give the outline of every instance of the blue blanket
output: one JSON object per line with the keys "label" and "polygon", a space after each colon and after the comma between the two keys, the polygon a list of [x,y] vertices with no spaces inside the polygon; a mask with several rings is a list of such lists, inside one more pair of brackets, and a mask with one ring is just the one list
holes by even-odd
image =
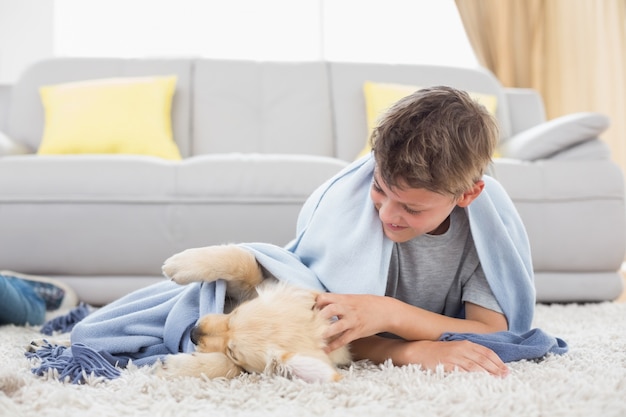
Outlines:
{"label": "blue blanket", "polygon": [[[374,159],[368,154],[347,167],[316,190],[305,203],[298,218],[296,238],[283,248],[266,243],[241,243],[242,247],[253,252],[258,262],[279,279],[308,288],[340,293],[364,293],[384,295],[393,242],[385,237],[375,209],[369,196],[374,166]],[[165,281],[130,294],[91,314],[72,330],[72,343],[97,349],[104,357],[121,365],[131,360],[138,365],[150,364],[170,353],[194,351],[188,335],[200,315],[223,312],[226,285],[221,281],[181,286]],[[510,199],[499,183],[485,175],[485,190],[468,208],[467,212],[474,241],[486,277],[508,321],[510,336],[521,335],[529,331],[533,318],[535,295],[529,243],[522,222]],[[543,339],[535,339],[537,350],[519,349],[518,339],[508,338],[504,344],[499,334],[496,353],[503,357],[518,359],[531,359],[549,352],[554,343],[545,344]],[[76,361],[70,349],[63,352],[68,361]],[[476,341],[487,345],[490,335],[482,335]],[[559,342],[566,351],[565,342]]]}
{"label": "blue blanket", "polygon": [[541,358],[549,353],[562,355],[568,351],[568,346],[562,339],[553,337],[544,332],[540,329],[535,328],[519,335],[509,331],[486,334],[458,333],[447,333],[443,335],[440,340],[447,341],[468,340],[487,347],[497,353],[503,362],[510,362],[525,359],[536,359]]}

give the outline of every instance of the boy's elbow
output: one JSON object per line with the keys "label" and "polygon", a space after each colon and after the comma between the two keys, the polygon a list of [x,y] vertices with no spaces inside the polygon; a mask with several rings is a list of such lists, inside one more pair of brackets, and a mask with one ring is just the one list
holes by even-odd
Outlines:
{"label": "boy's elbow", "polygon": [[483,333],[492,333],[506,331],[509,329],[507,318],[504,314],[472,303],[466,303],[466,318],[480,324]]}
{"label": "boy's elbow", "polygon": [[508,322],[504,314],[497,314],[489,320],[484,323],[488,329],[488,332],[491,333],[507,331],[509,330]]}
{"label": "boy's elbow", "polygon": [[508,331],[509,329],[508,324],[505,319],[504,324],[501,323],[495,324],[490,325],[490,331],[488,332],[492,333]]}

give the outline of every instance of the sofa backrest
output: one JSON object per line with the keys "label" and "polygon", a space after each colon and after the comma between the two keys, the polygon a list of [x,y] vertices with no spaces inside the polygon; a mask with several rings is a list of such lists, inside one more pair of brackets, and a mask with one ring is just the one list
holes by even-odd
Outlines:
{"label": "sofa backrest", "polygon": [[297,154],[334,156],[332,116],[327,66],[321,62],[301,62],[297,63],[240,61],[202,59],[195,62],[192,130],[193,134],[192,147],[193,154],[225,153],[232,152],[257,153]]}
{"label": "sofa backrest", "polygon": [[509,111],[503,89],[498,80],[487,70],[480,68],[447,67],[426,65],[349,63],[331,62],[329,68],[331,95],[333,104],[336,147],[336,157],[347,160],[353,160],[366,144],[368,136],[363,86],[364,82],[393,83],[421,87],[440,85],[446,85],[476,93],[495,95],[497,102],[496,116],[500,126],[501,138],[508,138],[510,134],[510,126]]}
{"label": "sofa backrest", "polygon": [[186,59],[140,59],[94,58],[56,58],[39,62],[28,68],[13,87],[11,94],[11,105],[6,123],[9,136],[35,150],[39,147],[43,132],[44,120],[44,113],[39,92],[40,86],[77,81],[106,78],[163,75],[177,75],[177,83],[172,112],[172,127],[174,137],[183,156],[189,156],[190,150],[191,79],[193,61]]}
{"label": "sofa backrest", "polygon": [[195,155],[233,152],[319,155],[334,157],[349,161],[354,159],[366,144],[368,134],[363,86],[366,81],[420,86],[447,85],[478,93],[493,95],[497,101],[497,114],[502,138],[510,137],[511,123],[504,90],[496,78],[486,69],[421,65],[326,62],[269,62],[208,59],[190,59],[56,58],[39,62],[26,70],[11,91],[11,104],[6,122],[8,136],[37,150],[43,133],[44,115],[39,90],[40,86],[68,82],[104,78],[176,74],[178,78],[172,113],[172,123],[174,138],[183,157]]}

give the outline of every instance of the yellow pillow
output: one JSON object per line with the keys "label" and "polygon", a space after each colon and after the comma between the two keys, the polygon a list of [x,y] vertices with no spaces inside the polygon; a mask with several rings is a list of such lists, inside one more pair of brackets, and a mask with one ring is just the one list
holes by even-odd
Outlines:
{"label": "yellow pillow", "polygon": [[[379,119],[394,103],[420,89],[422,87],[390,83],[378,83],[367,81],[363,84],[366,108],[366,116],[368,132],[368,140]],[[491,114],[495,115],[497,104],[497,98],[494,96],[480,93],[468,92],[471,97],[483,105]],[[369,143],[364,148],[359,154],[358,157],[365,155],[371,150]]]}
{"label": "yellow pillow", "polygon": [[129,154],[147,155],[176,160],[180,160],[181,156],[173,137],[171,122],[171,106],[177,80],[176,76],[156,76],[150,77],[115,78],[75,82],[41,87],[40,92],[45,114],[45,126],[38,154],[82,154],[86,153]]}

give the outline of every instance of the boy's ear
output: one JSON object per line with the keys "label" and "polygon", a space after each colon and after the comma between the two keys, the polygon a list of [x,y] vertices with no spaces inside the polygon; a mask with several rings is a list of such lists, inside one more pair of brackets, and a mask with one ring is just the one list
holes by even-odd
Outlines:
{"label": "boy's ear", "polygon": [[341,377],[334,367],[326,361],[317,357],[301,354],[286,353],[282,355],[283,366],[293,375],[307,382],[321,382],[338,381]]}
{"label": "boy's ear", "polygon": [[471,189],[462,194],[457,201],[457,205],[462,208],[466,207],[473,201],[478,197],[483,190],[485,185],[483,180],[478,180],[480,181],[475,182]]}

